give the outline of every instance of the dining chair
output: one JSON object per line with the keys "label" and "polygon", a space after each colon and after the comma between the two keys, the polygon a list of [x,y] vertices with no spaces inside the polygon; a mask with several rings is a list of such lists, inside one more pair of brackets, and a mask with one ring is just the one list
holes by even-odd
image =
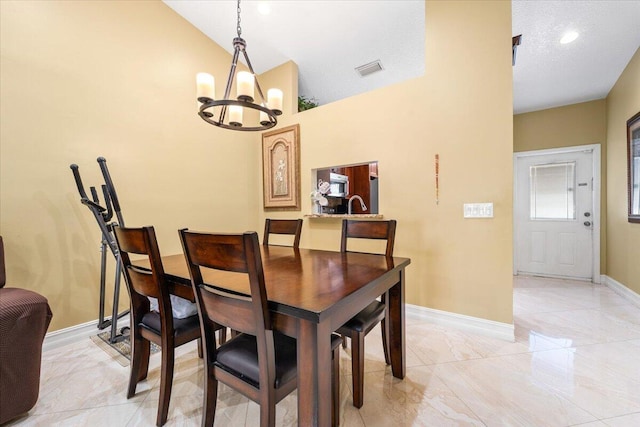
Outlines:
{"label": "dining chair", "polygon": [[[134,396],[138,382],[145,379],[148,373],[151,341],[162,348],[160,392],[156,423],[157,426],[162,426],[167,420],[174,368],[174,349],[188,342],[198,339],[198,354],[202,358],[202,348],[200,340],[201,330],[197,314],[181,319],[173,317],[172,305],[154,229],[150,226],[139,228],[125,228],[114,225],[114,234],[118,246],[127,288],[129,292],[131,304],[130,312],[131,367],[127,398]],[[130,254],[145,255],[149,261],[150,269],[131,264]],[[149,296],[158,300],[158,311],[151,310]]]}
{"label": "dining chair", "polygon": [[[386,365],[390,365],[389,352],[389,345],[385,319],[386,311],[387,293],[381,296],[380,301],[375,300],[335,331],[343,337],[343,346],[347,346],[344,337],[351,338],[352,353],[353,405],[358,408],[362,407],[364,390],[364,338],[377,324],[381,323],[383,348]],[[386,240],[385,256],[392,258],[395,238],[396,220],[381,221],[377,220],[349,220],[345,219],[342,224],[341,245],[341,252],[347,252],[347,242],[349,238]]]}
{"label": "dining chair", "polygon": [[[295,339],[274,331],[270,312],[268,308],[262,261],[257,233],[251,232],[240,234],[218,234],[195,232],[180,229],[180,236],[188,266],[202,327],[205,373],[203,426],[212,426],[215,416],[218,382],[224,383],[260,405],[260,426],[275,426],[275,404],[297,388],[297,343]],[[249,297],[223,288],[221,283],[217,283],[215,288],[205,285],[202,278],[208,269],[220,270],[244,274],[248,278]],[[337,425],[339,399],[339,357],[340,337],[332,334],[332,424]],[[217,348],[212,333],[219,324],[227,325],[240,333]]]}
{"label": "dining chair", "polygon": [[267,218],[265,221],[265,227],[263,239],[263,245],[269,245],[269,234],[294,235],[293,247],[298,249],[301,235],[303,221],[302,219],[282,220],[271,219]]}

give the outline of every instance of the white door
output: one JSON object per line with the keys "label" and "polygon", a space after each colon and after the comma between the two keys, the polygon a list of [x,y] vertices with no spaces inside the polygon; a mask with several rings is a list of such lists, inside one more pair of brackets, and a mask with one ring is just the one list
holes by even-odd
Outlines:
{"label": "white door", "polygon": [[[530,152],[525,155],[516,155],[514,213],[516,249],[515,259],[516,273],[594,280],[594,225],[598,216],[594,209],[594,148],[565,152],[548,152],[553,150],[545,150],[537,155]],[[599,248],[595,249],[599,258]]]}

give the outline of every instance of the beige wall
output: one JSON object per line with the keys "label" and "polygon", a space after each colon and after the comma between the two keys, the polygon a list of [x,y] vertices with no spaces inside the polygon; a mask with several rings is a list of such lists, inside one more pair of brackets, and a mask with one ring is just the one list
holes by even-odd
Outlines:
{"label": "beige wall", "polygon": [[640,224],[629,223],[627,219],[628,208],[627,201],[627,154],[626,121],[640,111],[640,49],[633,57],[607,97],[607,121],[608,125],[607,142],[608,196],[607,237],[607,275],[640,295],[640,228]]}
{"label": "beige wall", "polygon": [[601,199],[600,266],[601,274],[607,274],[607,247],[606,243],[607,231],[607,151],[606,147],[607,133],[607,101],[604,99],[515,115],[513,119],[513,132],[514,152],[537,150],[595,144],[601,144]]}
{"label": "beige wall", "polygon": [[[87,187],[103,183],[95,158],[105,156],[117,189],[127,226],[155,225],[162,253],[182,251],[177,233],[178,228],[244,230],[255,227],[259,205],[255,165],[260,154],[251,136],[241,132],[224,132],[205,123],[196,115],[195,74],[205,70],[222,77],[216,80],[217,92],[222,94],[231,57],[161,2],[1,1],[0,6],[1,89],[0,180],[0,229],[6,244],[8,286],[20,286],[40,292],[49,299],[54,315],[50,331],[97,319],[100,233],[90,210],[81,205],[69,165],[77,162]],[[111,287],[114,279],[110,272],[108,282]],[[124,305],[127,293],[123,283]],[[111,269],[114,258],[108,256]]]}
{"label": "beige wall", "polygon": [[[395,254],[413,259],[407,270],[407,303],[509,323],[512,319],[512,77],[509,43],[511,35],[511,11],[509,2],[435,2],[426,2],[426,73],[423,77],[336,102],[280,119],[283,126],[300,123],[303,214],[310,214],[311,168],[378,160],[380,176],[380,214],[398,220]],[[312,219],[306,218],[300,246],[339,250],[340,221],[336,219]],[[464,202],[494,202],[495,213],[494,219],[462,219]],[[435,204],[434,154],[440,154],[440,205]],[[298,217],[296,212],[266,212],[269,217]],[[491,108],[487,108],[486,99],[492,99]],[[259,177],[256,186],[262,187]]]}
{"label": "beige wall", "polygon": [[[96,156],[107,157],[128,225],[155,224],[163,253],[180,251],[176,230],[181,227],[242,231],[250,228],[261,230],[265,214],[262,210],[261,135],[223,131],[205,124],[195,114],[193,75],[202,69],[226,77],[230,57],[160,2],[2,2],[1,9],[2,94],[0,230],[7,246],[8,275],[12,285],[35,289],[48,297],[55,313],[51,331],[97,318],[99,257],[97,225],[87,209],[80,205],[68,164],[79,163],[87,185],[100,183]],[[399,221],[395,254],[412,258],[407,274],[407,303],[508,323],[512,323],[512,129],[511,10],[509,1],[428,1],[426,5],[426,76],[296,114],[281,115],[279,125],[301,124],[302,212],[274,213],[280,217],[297,217],[310,212],[311,169],[330,165],[379,160],[381,214]],[[306,219],[301,246],[338,249],[339,221]],[[463,220],[462,205],[466,202],[494,202],[494,219]],[[265,75],[264,88],[298,74],[293,63]],[[440,205],[435,204],[433,155],[440,154]],[[224,82],[217,78],[217,92],[222,93]]]}
{"label": "beige wall", "polygon": [[[514,137],[514,152],[594,144],[605,144],[607,131],[606,114],[606,99],[576,104],[527,113],[514,115],[513,121]],[[602,151],[606,152],[606,147],[602,145]]]}

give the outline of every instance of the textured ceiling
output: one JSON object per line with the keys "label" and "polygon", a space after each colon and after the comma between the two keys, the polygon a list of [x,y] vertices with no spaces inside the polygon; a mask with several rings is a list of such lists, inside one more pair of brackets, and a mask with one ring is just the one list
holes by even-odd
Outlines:
{"label": "textured ceiling", "polygon": [[[640,45],[640,1],[631,0],[615,1],[532,1],[514,0],[512,10],[513,19],[512,23],[513,35],[523,34],[521,44],[518,48],[513,76],[514,98],[514,112],[519,113],[605,98]],[[580,35],[574,42],[563,45],[559,40],[568,31],[577,31]]]}
{"label": "textured ceiling", "polygon": [[[256,73],[263,72],[292,59],[299,67],[299,94],[325,104],[424,74],[425,28],[424,0],[347,1],[325,0],[270,1],[245,1],[241,2],[241,17],[242,37],[247,41],[247,52]],[[214,1],[164,0],[166,4],[225,49],[232,53],[232,40],[236,35],[236,1],[218,0]],[[354,68],[380,59],[384,70],[361,78]],[[271,9],[268,15],[260,14],[259,9],[264,3]]]}
{"label": "textured ceiling", "polygon": [[[245,1],[241,3],[242,35],[247,42],[247,51],[256,72],[261,73],[292,59],[299,66],[299,93],[324,104],[408,79],[423,75],[425,70],[425,4],[423,0],[367,0],[345,1],[316,0],[278,1]],[[518,113],[604,98],[640,45],[640,0],[573,1],[513,0],[512,5],[512,35],[523,34],[514,70],[514,112]],[[236,2],[227,0],[204,1],[186,0],[163,0],[169,6],[221,46],[231,52],[231,43],[236,34]],[[384,70],[361,78],[354,68],[376,60],[381,60]],[[579,31],[580,37],[572,44],[560,45],[559,40],[566,30]],[[262,15],[258,8],[266,6],[270,9],[269,15]]]}

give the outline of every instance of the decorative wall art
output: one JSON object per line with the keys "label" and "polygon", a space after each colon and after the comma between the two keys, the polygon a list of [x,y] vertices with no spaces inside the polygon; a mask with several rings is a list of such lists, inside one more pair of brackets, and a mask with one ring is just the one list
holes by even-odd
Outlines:
{"label": "decorative wall art", "polygon": [[300,210],[300,163],[299,140],[299,126],[298,124],[262,134],[263,161],[263,186],[264,208],[270,210]]}

